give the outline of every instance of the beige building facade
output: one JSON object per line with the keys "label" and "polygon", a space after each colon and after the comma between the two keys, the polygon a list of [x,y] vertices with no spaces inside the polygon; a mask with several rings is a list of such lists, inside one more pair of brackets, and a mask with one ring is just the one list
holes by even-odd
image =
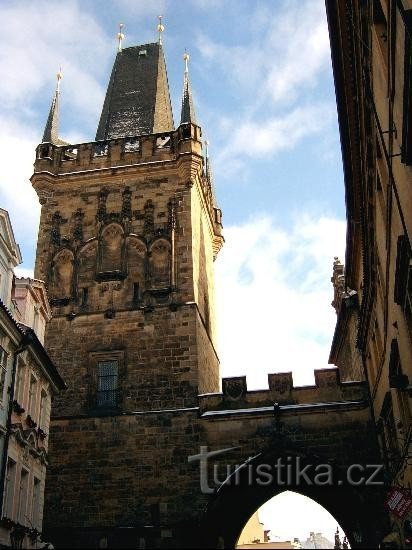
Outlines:
{"label": "beige building facade", "polygon": [[[347,216],[347,247],[344,265],[335,258],[332,280],[335,292],[333,304],[337,312],[337,323],[329,361],[339,366],[343,380],[367,380],[375,427],[386,472],[386,486],[388,494],[393,487],[400,487],[406,497],[410,494],[412,484],[411,445],[412,427],[411,419],[412,395],[412,180],[412,2],[408,0],[339,1],[326,0],[344,167]],[[400,545],[406,545],[406,528],[412,516],[412,510],[398,515],[395,510],[391,515],[392,528],[398,532]]]}
{"label": "beige building facade", "polygon": [[1,209],[0,214],[1,243],[3,248],[0,255],[2,294],[0,305],[0,337],[1,371],[0,406],[1,424],[1,467],[0,481],[2,497],[2,510],[0,524],[0,544],[9,547],[37,548],[42,544],[41,539],[44,491],[48,458],[47,452],[51,402],[52,396],[65,387],[62,379],[42,346],[46,324],[50,319],[50,308],[44,282],[27,278],[15,278],[13,268],[22,261],[18,247],[15,243],[8,214]]}

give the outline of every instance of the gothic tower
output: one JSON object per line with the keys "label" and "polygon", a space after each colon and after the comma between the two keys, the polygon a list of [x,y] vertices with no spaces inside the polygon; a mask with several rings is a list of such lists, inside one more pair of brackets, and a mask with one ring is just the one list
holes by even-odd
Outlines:
{"label": "gothic tower", "polygon": [[53,542],[65,546],[131,545],[136,548],[145,525],[175,525],[179,514],[179,474],[183,482],[188,453],[198,452],[199,437],[194,426],[199,394],[219,391],[219,363],[216,350],[213,262],[222,245],[221,216],[213,191],[208,160],[202,151],[201,130],[195,118],[186,60],[180,125],[174,128],[165,61],[161,42],[122,49],[117,53],[94,142],[71,145],[58,138],[59,88],[54,96],[42,143],[37,148],[34,174],[31,179],[42,206],[36,258],[35,277],[46,281],[54,315],[47,330],[45,346],[69,387],[53,404],[50,443],[51,463],[46,487],[45,530]]}

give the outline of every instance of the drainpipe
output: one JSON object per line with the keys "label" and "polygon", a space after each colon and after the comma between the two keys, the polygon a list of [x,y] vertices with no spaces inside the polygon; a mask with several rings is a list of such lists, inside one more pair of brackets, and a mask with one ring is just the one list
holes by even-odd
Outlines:
{"label": "drainpipe", "polygon": [[[30,333],[25,333],[20,344],[13,355],[12,375],[9,394],[8,413],[7,412],[6,431],[2,457],[2,461],[0,475],[0,494],[2,499],[4,499],[5,482],[7,462],[12,416],[16,374],[17,368],[17,363],[18,355],[25,351],[28,347],[32,340]],[[3,507],[4,501],[1,504],[1,510],[3,514]]]}

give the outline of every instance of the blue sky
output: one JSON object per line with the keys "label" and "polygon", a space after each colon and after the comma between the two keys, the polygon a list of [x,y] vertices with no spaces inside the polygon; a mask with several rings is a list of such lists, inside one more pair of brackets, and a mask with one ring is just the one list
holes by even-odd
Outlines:
{"label": "blue sky", "polygon": [[164,15],[165,30],[163,39],[175,119],[178,123],[183,77],[183,53],[186,47],[190,55],[190,76],[198,119],[210,146],[217,193],[224,217],[225,245],[216,262],[216,282],[218,297],[219,352],[223,376],[247,374],[249,388],[267,387],[267,373],[292,370],[296,384],[313,383],[313,369],[326,367],[336,316],[330,304],[333,295],[330,280],[334,255],[343,258],[345,237],[344,189],[324,0],[106,0],[67,0],[58,3],[47,0],[3,0],[0,5],[2,32],[0,55],[0,152],[0,205],[9,211],[24,260],[20,273],[32,273],[40,205],[29,183],[36,146],[41,139],[60,64],[64,75],[61,85],[61,137],[74,143],[93,140],[116,50],[116,36],[119,22],[125,23],[125,46],[156,41],[157,14]]}
{"label": "blue sky", "polygon": [[3,24],[0,70],[7,77],[0,80],[0,144],[2,155],[0,170],[0,204],[9,210],[24,260],[22,274],[33,269],[39,210],[37,198],[29,183],[35,149],[42,135],[56,81],[56,73],[62,65],[60,136],[73,143],[93,140],[116,50],[116,36],[119,22],[124,23],[125,46],[156,41],[157,15],[163,14],[165,27],[163,39],[175,119],[179,121],[183,74],[183,53],[186,47],[190,55],[190,76],[197,113],[204,137],[208,139],[218,197],[223,212],[226,243],[216,263],[218,303],[219,350],[223,376],[247,373],[249,388],[266,387],[268,372],[293,370],[296,384],[312,383],[313,369],[326,367],[336,316],[330,305],[332,298],[330,279],[334,255],[343,257],[345,236],[344,193],[334,91],[325,11],[323,0],[186,0],[177,2],[170,0],[122,0],[101,2],[94,0],[57,2],[18,0],[1,2],[0,15]]}

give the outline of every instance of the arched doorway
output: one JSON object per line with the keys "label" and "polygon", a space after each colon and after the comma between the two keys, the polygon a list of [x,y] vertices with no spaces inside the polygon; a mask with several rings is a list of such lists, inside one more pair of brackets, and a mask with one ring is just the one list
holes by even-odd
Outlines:
{"label": "arched doorway", "polygon": [[[291,451],[270,450],[262,453],[246,461],[221,484],[210,498],[202,520],[202,539],[205,547],[235,548],[239,537],[249,518],[266,502],[287,490],[303,495],[318,503],[332,515],[345,533],[352,548],[377,547],[385,531],[383,517],[381,488],[357,486],[347,482],[342,468],[329,463],[332,483],[325,483],[325,479],[307,479],[298,476],[298,470],[302,471],[306,466],[320,463],[319,457],[307,456]],[[270,465],[273,470],[278,464],[283,464],[287,479],[282,482],[273,475],[270,483],[260,483],[258,473],[264,470],[268,473]]]}

